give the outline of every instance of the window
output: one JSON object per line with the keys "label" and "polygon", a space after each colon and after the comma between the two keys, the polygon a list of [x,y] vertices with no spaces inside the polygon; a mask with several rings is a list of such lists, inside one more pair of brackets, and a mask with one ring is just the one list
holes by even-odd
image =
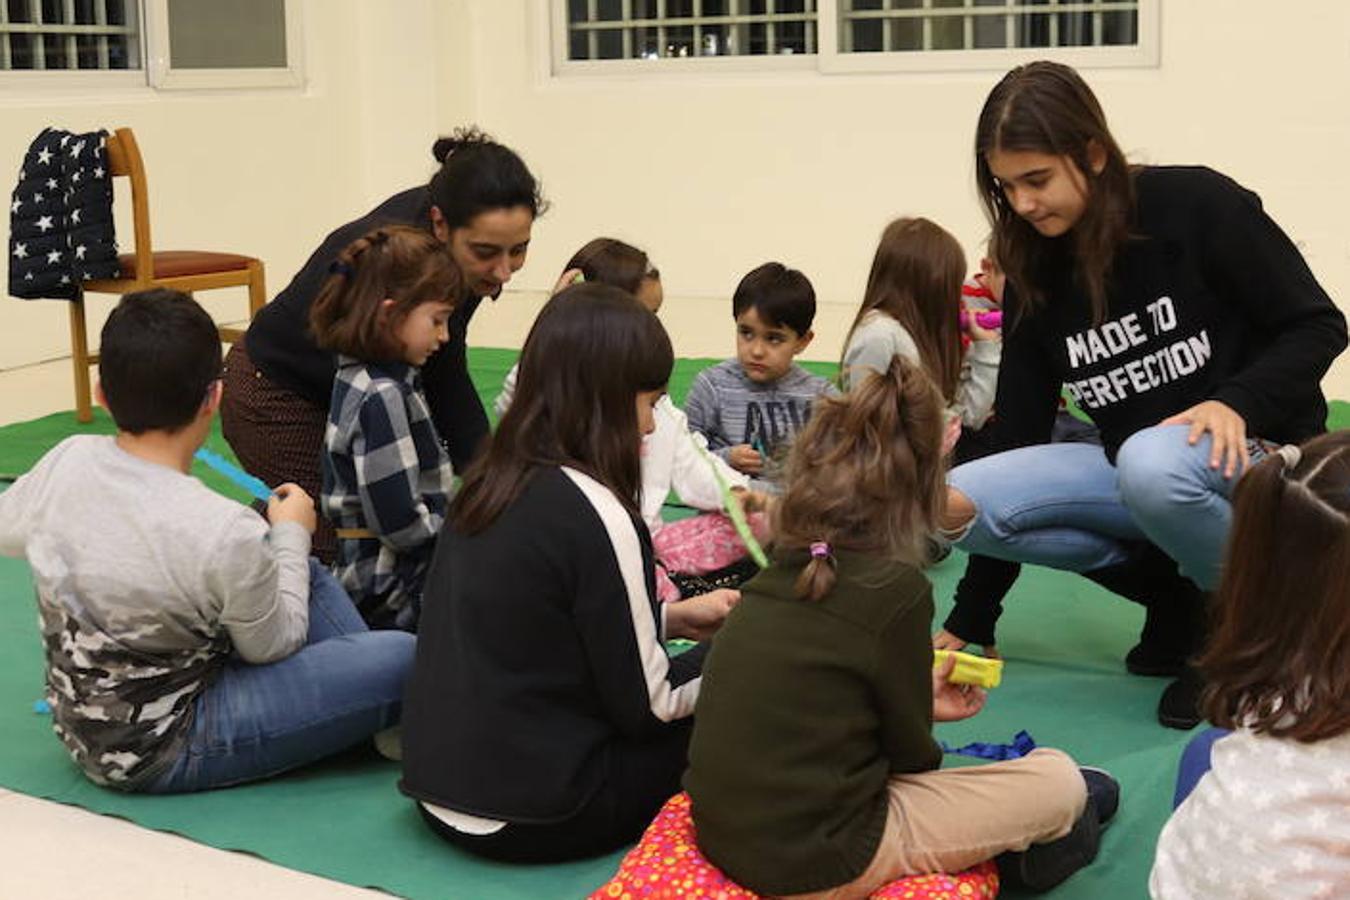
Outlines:
{"label": "window", "polygon": [[[292,86],[301,84],[299,0],[34,0],[0,0],[0,72],[8,82],[55,84],[77,77],[70,70],[122,70],[123,75],[89,74],[99,85],[130,78],[157,88],[240,88]],[[39,76],[37,70],[53,74]]]}
{"label": "window", "polygon": [[1139,3],[1116,0],[1092,0],[1083,3],[1066,0],[890,0],[845,0],[839,3],[840,52],[912,52],[917,51],[1028,48],[1125,46],[1137,44]]}
{"label": "window", "polygon": [[817,0],[557,0],[554,10],[564,13],[566,61],[687,59],[692,57],[797,56],[817,53]]}
{"label": "window", "polygon": [[[642,70],[685,70],[721,66],[738,69],[815,68],[823,72],[1000,69],[1046,55],[1076,66],[1157,65],[1159,0],[551,0],[555,73],[589,73]],[[737,64],[713,57],[739,57]]]}
{"label": "window", "polygon": [[0,70],[121,70],[141,68],[137,0],[0,0]]}

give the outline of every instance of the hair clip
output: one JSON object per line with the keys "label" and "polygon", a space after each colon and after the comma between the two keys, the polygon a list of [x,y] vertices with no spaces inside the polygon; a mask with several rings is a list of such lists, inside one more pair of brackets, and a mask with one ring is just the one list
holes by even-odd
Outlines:
{"label": "hair clip", "polygon": [[1282,459],[1286,471],[1292,470],[1297,467],[1301,460],[1301,450],[1299,446],[1292,444],[1287,444],[1280,447],[1276,452]]}
{"label": "hair clip", "polygon": [[810,554],[813,559],[828,559],[833,554],[830,546],[827,542],[821,541],[811,542],[809,548]]}
{"label": "hair clip", "polygon": [[341,275],[345,277],[350,277],[353,271],[351,266],[347,262],[340,260],[333,260],[328,268],[329,273]]}

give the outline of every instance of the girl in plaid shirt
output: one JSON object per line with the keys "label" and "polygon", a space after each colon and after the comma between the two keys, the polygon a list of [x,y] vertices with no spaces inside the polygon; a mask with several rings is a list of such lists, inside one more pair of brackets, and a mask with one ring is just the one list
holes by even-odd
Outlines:
{"label": "girl in plaid shirt", "polygon": [[449,337],[447,323],[454,310],[454,299],[464,294],[461,275],[442,245],[425,231],[404,225],[376,229],[345,248],[332,265],[329,277],[311,309],[310,323],[318,346],[339,354],[325,439],[320,510],[334,525],[340,542],[336,573],[370,626],[416,630],[422,586],[451,492],[453,469],[433,423],[420,380],[420,367]]}

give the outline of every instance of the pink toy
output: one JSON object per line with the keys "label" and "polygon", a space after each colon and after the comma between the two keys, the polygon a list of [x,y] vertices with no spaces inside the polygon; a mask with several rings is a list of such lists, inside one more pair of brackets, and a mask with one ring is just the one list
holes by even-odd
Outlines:
{"label": "pink toy", "polygon": [[[989,330],[996,330],[1002,328],[1002,311],[998,310],[974,312],[974,321],[979,327]],[[969,329],[971,313],[963,309],[960,313],[960,324],[963,329]]]}

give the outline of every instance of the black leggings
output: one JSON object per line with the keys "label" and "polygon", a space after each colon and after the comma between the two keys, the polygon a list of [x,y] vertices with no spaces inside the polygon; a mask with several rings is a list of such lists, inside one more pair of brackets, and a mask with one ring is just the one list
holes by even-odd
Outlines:
{"label": "black leggings", "polygon": [[562,820],[543,824],[512,822],[490,835],[468,835],[449,826],[418,803],[418,809],[431,828],[445,840],[475,854],[503,862],[520,863],[554,863],[608,853],[636,840],[668,798],[679,792],[693,720],[688,718],[664,728],[657,739],[643,742],[615,741],[609,747],[605,778],[600,787],[577,812]]}

